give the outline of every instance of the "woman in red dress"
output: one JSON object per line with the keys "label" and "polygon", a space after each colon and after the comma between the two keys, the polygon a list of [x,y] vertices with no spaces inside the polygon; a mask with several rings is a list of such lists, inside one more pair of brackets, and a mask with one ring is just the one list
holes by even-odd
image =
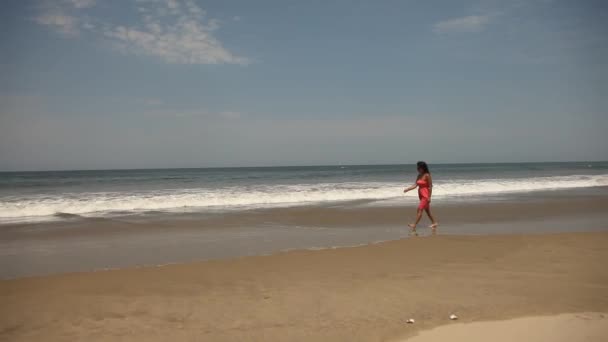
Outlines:
{"label": "woman in red dress", "polygon": [[408,225],[411,229],[411,232],[415,234],[417,225],[421,219],[423,210],[426,212],[432,223],[430,226],[433,230],[434,234],[438,225],[431,212],[430,206],[432,191],[432,178],[427,163],[423,161],[419,161],[417,164],[418,175],[415,183],[411,186],[405,189],[404,194],[418,187],[418,194],[420,201],[417,212],[416,222]]}

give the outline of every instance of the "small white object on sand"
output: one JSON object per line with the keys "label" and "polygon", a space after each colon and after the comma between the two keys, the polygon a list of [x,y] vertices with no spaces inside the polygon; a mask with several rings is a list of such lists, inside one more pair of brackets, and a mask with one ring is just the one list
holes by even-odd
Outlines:
{"label": "small white object on sand", "polygon": [[407,324],[411,324],[415,323],[415,320],[412,318],[408,319],[406,322]]}
{"label": "small white object on sand", "polygon": [[452,314],[449,316],[450,320],[457,320],[458,318],[459,317],[454,314]]}

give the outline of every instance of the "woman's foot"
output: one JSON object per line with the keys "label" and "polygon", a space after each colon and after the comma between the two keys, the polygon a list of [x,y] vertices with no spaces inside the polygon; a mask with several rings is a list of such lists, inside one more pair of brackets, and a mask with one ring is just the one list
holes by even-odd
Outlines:
{"label": "woman's foot", "polygon": [[417,236],[416,228],[416,224],[410,223],[412,224],[408,224],[408,227],[410,227],[410,235],[415,235]]}
{"label": "woman's foot", "polygon": [[434,223],[430,225],[429,228],[432,228],[433,230],[437,228],[438,227],[438,223]]}

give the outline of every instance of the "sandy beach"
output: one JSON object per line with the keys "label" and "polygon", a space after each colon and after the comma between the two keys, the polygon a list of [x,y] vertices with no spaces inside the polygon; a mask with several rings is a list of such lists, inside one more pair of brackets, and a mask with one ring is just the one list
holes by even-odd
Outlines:
{"label": "sandy beach", "polygon": [[579,313],[575,314],[564,314],[551,316],[529,317],[493,322],[481,322],[444,326],[426,331],[415,337],[407,340],[409,342],[465,341],[474,342],[492,341],[499,342],[524,341],[547,342],[570,342],[574,341],[597,342],[605,341],[608,334],[608,315],[601,313]]}
{"label": "sandy beach", "polygon": [[[527,235],[460,236],[440,236],[408,239],[358,247],[309,251],[294,251],[280,254],[155,267],[25,278],[0,282],[0,339],[4,341],[66,341],[71,340],[104,341],[108,340],[145,341],[401,341],[431,328],[454,323],[447,319],[452,312],[459,316],[458,324],[525,317],[587,312],[608,313],[608,274],[604,265],[608,255],[608,232]],[[404,324],[408,318],[416,318],[416,324]]]}

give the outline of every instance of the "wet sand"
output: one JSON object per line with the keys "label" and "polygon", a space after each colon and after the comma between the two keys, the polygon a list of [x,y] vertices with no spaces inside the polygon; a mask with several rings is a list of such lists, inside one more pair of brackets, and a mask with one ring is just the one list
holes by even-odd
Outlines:
{"label": "wet sand", "polygon": [[[313,206],[192,215],[166,215],[153,218],[129,217],[115,219],[93,218],[86,219],[72,218],[64,222],[0,226],[0,279],[59,273],[89,271],[101,269],[190,262],[203,260],[269,254],[292,249],[315,249],[342,246],[353,246],[408,237],[407,225],[415,214],[415,206],[383,207],[370,207],[363,204],[350,203],[330,206]],[[608,231],[608,188],[565,192],[560,191],[518,196],[507,201],[448,203],[439,200],[432,206],[441,224],[439,234],[461,235],[466,234],[524,234],[572,232]],[[418,232],[423,235],[429,233],[425,217]]]}
{"label": "wet sand", "polygon": [[[109,340],[142,341],[398,341],[415,336],[418,332],[449,323],[447,315],[457,313],[461,323],[501,320],[521,317],[583,312],[608,312],[608,274],[605,263],[608,258],[608,232],[529,235],[441,236],[408,239],[358,247],[309,251],[296,251],[272,255],[174,265],[7,280],[0,282],[0,340],[5,341],[105,341]],[[403,324],[410,317],[417,319],[414,325]]]}

